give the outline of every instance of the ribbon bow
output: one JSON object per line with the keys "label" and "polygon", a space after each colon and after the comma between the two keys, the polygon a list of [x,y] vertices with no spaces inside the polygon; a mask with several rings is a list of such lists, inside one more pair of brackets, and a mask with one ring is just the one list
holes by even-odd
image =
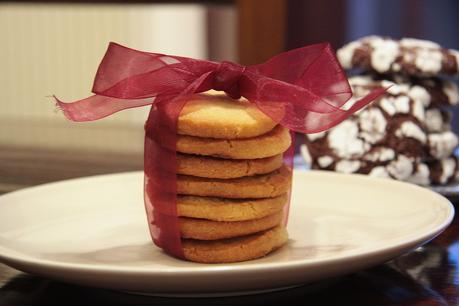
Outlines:
{"label": "ribbon bow", "polygon": [[[276,122],[294,131],[306,133],[319,132],[334,126],[379,96],[385,89],[378,89],[356,102],[346,110],[341,108],[353,95],[342,69],[328,44],[317,44],[279,54],[263,64],[245,67],[229,62],[216,62],[137,51],[111,42],[98,70],[93,87],[94,96],[71,103],[57,102],[67,118],[73,121],[88,121],[100,119],[121,110],[153,104],[146,125],[144,164],[145,180],[145,205],[151,234],[155,244],[173,256],[184,258],[176,207],[177,195],[177,163],[176,158],[177,120],[188,95],[213,89],[225,91],[232,98],[245,97]],[[293,145],[285,155],[293,157]]]}
{"label": "ribbon bow", "polygon": [[304,133],[315,133],[331,128],[382,94],[385,89],[379,88],[356,102],[346,110],[341,108],[353,95],[346,77],[329,44],[325,43],[312,45],[279,54],[262,64],[244,67],[231,62],[216,62],[138,51],[111,42],[98,70],[92,90],[95,95],[85,99],[71,103],[65,103],[56,99],[58,105],[63,111],[67,118],[73,121],[90,121],[102,118],[124,109],[173,101],[178,97],[213,89],[225,91],[232,98],[244,97],[256,104],[259,109],[275,121],[292,130]]}

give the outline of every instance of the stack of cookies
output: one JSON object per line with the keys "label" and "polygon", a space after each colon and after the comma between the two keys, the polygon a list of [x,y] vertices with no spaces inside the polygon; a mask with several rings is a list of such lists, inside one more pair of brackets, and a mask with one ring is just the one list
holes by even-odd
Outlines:
{"label": "stack of cookies", "polygon": [[440,74],[459,75],[459,55],[457,51],[444,49],[432,42],[410,39],[395,40],[372,36],[348,44],[338,51],[338,57],[344,68],[357,68],[364,71],[363,75],[351,77],[349,81],[353,90],[355,100],[365,95],[378,86],[389,87],[388,91],[378,100],[327,132],[307,135],[302,153],[308,163],[315,169],[332,170],[347,173],[361,173],[379,177],[386,177],[410,182],[421,185],[443,185],[459,180],[459,163],[454,151],[458,143],[458,137],[451,130],[451,113],[447,109],[459,103],[459,90],[453,82],[440,78]]}
{"label": "stack of cookies", "polygon": [[288,130],[274,122],[246,100],[234,100],[221,93],[209,92],[205,94],[195,95],[185,106],[178,119],[177,162],[177,210],[185,259],[196,262],[211,263],[237,262],[261,257],[282,246],[287,240],[287,233],[283,225],[284,213],[291,185],[291,171],[283,164],[283,154],[291,145],[291,138]]}

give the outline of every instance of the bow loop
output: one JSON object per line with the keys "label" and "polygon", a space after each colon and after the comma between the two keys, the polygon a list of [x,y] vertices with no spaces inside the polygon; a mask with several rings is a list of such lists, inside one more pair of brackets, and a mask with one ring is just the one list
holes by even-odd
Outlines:
{"label": "bow loop", "polygon": [[219,64],[214,72],[213,89],[221,91],[226,91],[227,95],[234,99],[238,99],[241,97],[239,89],[239,81],[242,75],[244,74],[246,67],[240,65],[232,62],[224,61]]}
{"label": "bow loop", "polygon": [[259,65],[245,67],[229,61],[217,62],[154,53],[142,52],[111,43],[98,70],[92,97],[71,103],[65,103],[56,99],[58,105],[63,111],[67,118],[73,121],[90,121],[102,118],[121,110],[155,103],[177,104],[177,98],[213,89],[223,91],[232,98],[236,99],[242,96],[254,103],[264,113],[278,123],[294,131],[304,133],[316,133],[333,127],[384,93],[385,89],[379,88],[354,103],[353,107],[346,110],[342,107],[353,95],[345,74],[328,44],[312,45],[282,53]]}

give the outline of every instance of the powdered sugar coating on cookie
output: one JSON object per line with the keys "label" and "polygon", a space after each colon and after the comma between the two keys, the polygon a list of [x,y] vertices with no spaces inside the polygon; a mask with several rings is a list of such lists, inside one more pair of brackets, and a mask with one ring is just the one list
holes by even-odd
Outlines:
{"label": "powdered sugar coating on cookie", "polygon": [[413,48],[417,48],[421,47],[423,48],[430,49],[441,48],[439,44],[436,43],[431,41],[413,38],[403,38],[400,40],[400,44],[402,47]]}
{"label": "powdered sugar coating on cookie", "polygon": [[337,51],[337,55],[340,62],[345,69],[356,68],[360,68],[366,71],[381,73],[397,73],[422,77],[443,74],[454,75],[459,74],[459,56],[457,51],[445,49],[433,42],[419,39],[407,38],[397,40],[386,37],[376,36],[367,36],[347,44]]}
{"label": "powdered sugar coating on cookie", "polygon": [[458,137],[451,131],[440,133],[433,133],[428,135],[428,141],[430,153],[434,158],[441,159],[445,158],[452,154],[452,153],[458,144]]}
{"label": "powdered sugar coating on cookie", "polygon": [[361,164],[360,161],[356,160],[341,160],[336,163],[335,170],[342,173],[352,173],[357,172],[357,171],[360,167]]}
{"label": "powdered sugar coating on cookie", "polygon": [[347,69],[352,67],[352,60],[356,49],[361,46],[360,42],[357,41],[353,41],[355,42],[348,43],[345,47],[341,48],[337,51],[337,56],[342,66]]}
{"label": "powdered sugar coating on cookie", "polygon": [[449,117],[448,113],[444,111],[437,108],[433,108],[431,109],[427,109],[425,113],[426,117],[425,124],[426,122],[426,127],[429,132],[443,132],[448,130],[449,128],[449,118],[445,117]]}
{"label": "powdered sugar coating on cookie", "polygon": [[351,120],[347,120],[338,125],[334,128],[329,131],[328,136],[328,142],[331,149],[337,154],[342,157],[347,158],[351,157],[355,155],[361,155],[367,151],[367,147],[362,139],[358,138],[359,133],[359,129],[357,123]]}
{"label": "powdered sugar coating on cookie", "polygon": [[364,76],[359,76],[354,76],[349,78],[349,82],[353,90],[354,97],[360,97],[368,93],[373,89],[377,87],[382,87],[387,88],[386,94],[380,100],[391,97],[406,96],[411,100],[420,102],[424,108],[434,105],[455,105],[459,103],[459,87],[453,82],[436,78],[410,78],[392,75],[385,75],[393,80],[381,79],[375,76],[368,75]]}
{"label": "powdered sugar coating on cookie", "polygon": [[322,156],[318,157],[317,161],[321,168],[326,168],[332,164],[333,162],[333,158],[331,156],[325,155],[326,156]]}
{"label": "powdered sugar coating on cookie", "polygon": [[455,157],[451,155],[458,143],[457,136],[450,132],[450,114],[444,110],[444,106],[459,104],[459,90],[455,83],[431,76],[442,74],[459,74],[459,65],[455,61],[459,59],[459,52],[443,49],[436,43],[417,39],[403,39],[399,41],[377,36],[370,36],[351,43],[338,50],[338,57],[344,68],[361,68],[371,74],[350,77],[349,82],[353,91],[353,99],[356,100],[378,87],[387,87],[386,93],[373,103],[355,113],[342,123],[317,137],[307,137],[303,152],[313,169],[323,169],[346,173],[360,173],[372,176],[402,180],[421,185],[446,184],[455,179],[459,180],[459,166]]}
{"label": "powdered sugar coating on cookie", "polygon": [[413,174],[410,176],[406,178],[406,181],[414,184],[423,185],[425,186],[430,184],[430,171],[427,165],[421,163],[416,166]]}
{"label": "powdered sugar coating on cookie", "polygon": [[390,176],[386,168],[382,166],[379,166],[374,168],[369,172],[369,176],[383,178],[390,178]]}
{"label": "powdered sugar coating on cookie", "polygon": [[426,74],[433,75],[437,75],[441,71],[442,65],[443,54],[439,50],[431,49],[419,49],[416,54],[414,63],[419,70]]}
{"label": "powdered sugar coating on cookie", "polygon": [[314,141],[318,139],[323,138],[326,134],[326,132],[318,132],[320,133],[306,134],[306,138],[307,136],[309,140]]}
{"label": "powdered sugar coating on cookie", "polygon": [[408,137],[413,138],[419,141],[424,144],[427,140],[426,134],[423,132],[419,126],[410,121],[406,121],[401,124],[400,128],[396,130],[395,135],[400,138]]}
{"label": "powdered sugar coating on cookie", "polygon": [[367,142],[373,144],[378,142],[384,137],[387,124],[387,122],[381,111],[377,108],[368,108],[359,113],[358,118],[359,125],[361,130],[360,135]]}
{"label": "powdered sugar coating on cookie", "polygon": [[388,173],[396,179],[401,180],[406,180],[413,172],[413,163],[411,159],[403,155],[399,155],[396,159],[389,163],[387,167]]}
{"label": "powdered sugar coating on cookie", "polygon": [[451,82],[445,82],[445,85],[443,86],[443,90],[447,97],[448,97],[449,103],[449,104],[453,105],[457,105],[459,102],[459,89],[457,85],[455,83]]}
{"label": "powdered sugar coating on cookie", "polygon": [[384,162],[389,161],[394,159],[396,155],[395,151],[391,148],[385,147],[379,147],[372,150],[372,151],[368,153],[363,156],[363,159],[369,161],[376,163],[377,162]]}
{"label": "powdered sugar coating on cookie", "polygon": [[424,88],[418,85],[414,85],[409,89],[408,96],[414,100],[420,101],[424,107],[428,107],[430,105],[431,101],[431,97],[427,90]]}
{"label": "powdered sugar coating on cookie", "polygon": [[399,45],[393,41],[384,40],[378,37],[372,37],[367,39],[369,43],[373,50],[371,53],[371,62],[372,66],[376,71],[380,73],[384,73],[388,72],[400,53]]}
{"label": "powdered sugar coating on cookie", "polygon": [[[370,172],[374,165],[381,165],[385,167],[389,163],[397,158],[398,154],[407,154],[413,161],[423,156],[427,137],[421,121],[425,120],[424,109],[421,102],[412,100],[404,94],[411,87],[394,85],[403,88],[397,90],[398,95],[387,94],[379,100],[355,114],[341,124],[328,131],[319,139],[312,141],[307,136],[307,153],[309,163],[315,165],[320,169],[331,169],[341,172],[351,173],[355,172],[364,173]],[[360,88],[360,94],[366,94],[366,90],[375,83],[366,77],[351,78],[351,85],[355,88]],[[331,156],[333,163],[329,158],[319,161],[320,156]],[[406,139],[411,139],[412,143],[404,144]],[[355,86],[356,82],[360,86]],[[415,150],[411,147],[415,145]]]}
{"label": "powdered sugar coating on cookie", "polygon": [[456,163],[454,159],[450,158],[446,158],[441,161],[442,167],[442,173],[440,177],[440,184],[444,184],[446,183],[454,176],[456,167]]}
{"label": "powdered sugar coating on cookie", "polygon": [[387,98],[388,97],[383,97],[379,100],[379,104],[382,109],[390,116],[392,116],[396,114],[397,110],[393,102],[393,99]]}

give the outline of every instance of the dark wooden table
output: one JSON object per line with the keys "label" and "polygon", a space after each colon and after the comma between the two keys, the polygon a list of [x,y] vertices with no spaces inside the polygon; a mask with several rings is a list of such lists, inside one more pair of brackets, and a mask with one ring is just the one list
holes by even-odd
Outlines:
{"label": "dark wooden table", "polygon": [[[249,304],[272,305],[375,305],[459,305],[459,218],[455,218],[451,226],[441,235],[425,246],[395,259],[385,264],[344,276],[288,290],[264,294],[225,298],[175,299],[134,295],[126,293],[72,285],[24,273],[0,264],[0,306],[39,305],[156,305],[245,305]],[[21,150],[1,148],[0,153],[0,188],[5,191],[49,181],[85,175],[142,169],[141,157],[112,156],[92,154],[53,154],[34,150],[33,154]],[[267,273],[266,277],[276,277]]]}

